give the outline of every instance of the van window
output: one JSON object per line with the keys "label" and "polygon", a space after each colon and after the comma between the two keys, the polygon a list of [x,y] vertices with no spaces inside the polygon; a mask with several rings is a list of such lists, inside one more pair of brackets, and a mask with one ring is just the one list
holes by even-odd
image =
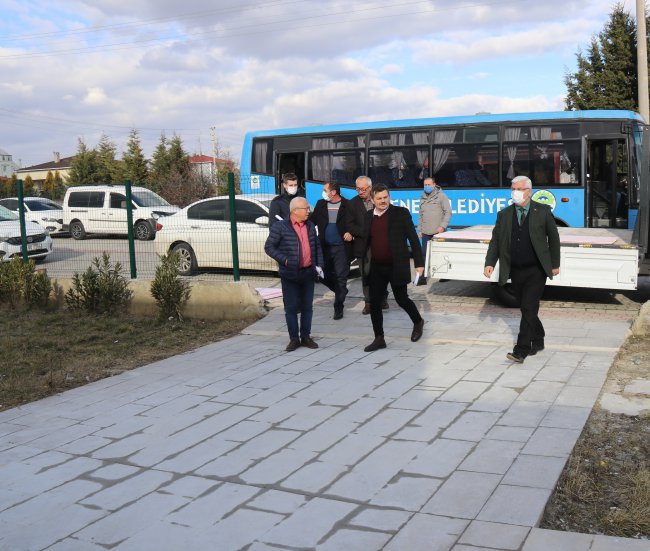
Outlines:
{"label": "van window", "polygon": [[104,201],[104,192],[77,191],[79,192],[70,192],[68,199],[68,207],[77,208],[102,208]]}
{"label": "van window", "polygon": [[133,202],[137,205],[143,207],[147,207],[170,206],[170,204],[164,199],[152,191],[147,190],[145,191],[133,191],[132,196]]}
{"label": "van window", "polygon": [[[122,194],[115,193],[111,193],[110,196],[110,208],[126,208],[126,196]],[[124,202],[124,207],[122,207],[122,202]]]}

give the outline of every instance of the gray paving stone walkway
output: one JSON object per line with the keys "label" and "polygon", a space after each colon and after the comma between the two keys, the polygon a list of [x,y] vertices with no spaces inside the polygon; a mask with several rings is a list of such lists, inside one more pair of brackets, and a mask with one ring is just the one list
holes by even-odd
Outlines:
{"label": "gray paving stone walkway", "polygon": [[472,550],[575,551],[649,551],[650,542],[536,529],[546,503],[594,403],[610,365],[632,321],[623,317],[556,315],[543,313],[549,339],[545,351],[516,366],[506,361],[519,321],[510,311],[478,306],[475,310],[421,307],[426,321],[424,339],[410,343],[410,323],[402,311],[391,307],[385,318],[388,348],[368,355],[362,349],[371,339],[370,323],[356,304],[341,321],[333,321],[330,300],[319,299],[314,318],[314,335],[321,348],[284,353],[287,338],[282,310],[278,308],[236,337],[0,414],[0,550],[215,550],[468,551]]}

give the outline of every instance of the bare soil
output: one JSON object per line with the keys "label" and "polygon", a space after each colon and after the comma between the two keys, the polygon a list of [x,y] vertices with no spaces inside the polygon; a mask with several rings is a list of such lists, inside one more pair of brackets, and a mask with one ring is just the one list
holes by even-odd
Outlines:
{"label": "bare soil", "polygon": [[[592,412],[547,506],[541,526],[549,529],[637,538],[650,538],[650,411],[641,409],[638,415],[626,415],[609,412],[602,407],[599,401]],[[636,380],[648,380],[650,368],[650,336],[630,337],[621,349],[611,369],[602,392],[622,392],[626,385]],[[649,395],[636,397],[647,400]]]}
{"label": "bare soil", "polygon": [[3,344],[0,356],[0,411],[36,400],[175,355],[236,335],[251,321],[205,321],[191,320],[159,323],[150,319],[137,319],[129,316],[115,317],[86,315],[64,310],[55,312],[17,311],[2,309],[0,313],[0,332]]}

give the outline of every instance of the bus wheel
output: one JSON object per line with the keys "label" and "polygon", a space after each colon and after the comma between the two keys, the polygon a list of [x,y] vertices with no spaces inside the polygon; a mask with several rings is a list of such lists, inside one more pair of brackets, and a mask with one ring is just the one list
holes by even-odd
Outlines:
{"label": "bus wheel", "polygon": [[509,308],[519,308],[519,302],[514,294],[512,290],[511,284],[506,284],[505,286],[501,286],[497,284],[493,284],[493,296],[494,300],[503,306]]}

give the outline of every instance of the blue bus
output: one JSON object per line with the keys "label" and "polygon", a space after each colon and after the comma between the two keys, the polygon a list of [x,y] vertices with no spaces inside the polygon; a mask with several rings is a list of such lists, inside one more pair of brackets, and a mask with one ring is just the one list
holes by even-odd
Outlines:
{"label": "blue bus", "polygon": [[391,201],[410,210],[416,223],[424,178],[432,176],[449,197],[452,207],[451,228],[495,223],[497,212],[509,204],[511,179],[521,174],[532,179],[534,191],[533,199],[550,205],[560,226],[633,229],[638,210],[644,121],[638,113],[619,110],[596,110],[509,114],[495,114],[328,125],[250,132],[245,135],[241,164],[241,189],[243,194],[280,193],[282,173],[297,173],[309,203],[313,205],[321,196],[323,182],[336,181],[341,185],[343,197],[355,196],[355,179],[366,174],[373,182],[387,184],[391,191]]}

